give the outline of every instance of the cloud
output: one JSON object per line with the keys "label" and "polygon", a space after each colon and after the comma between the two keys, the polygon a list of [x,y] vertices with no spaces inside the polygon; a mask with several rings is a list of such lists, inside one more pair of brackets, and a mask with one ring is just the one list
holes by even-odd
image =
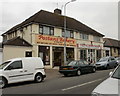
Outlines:
{"label": "cloud", "polygon": [[[67,5],[66,12],[67,10],[67,16],[74,18],[78,20],[99,32],[106,35],[106,37],[117,38],[118,38],[118,17],[118,11],[117,0],[104,0],[107,2],[92,2],[95,0],[90,0],[88,3],[88,0],[83,2],[82,0],[78,0],[75,2],[73,2]],[[31,16],[42,9],[48,11],[53,12],[55,8],[62,8],[62,4],[63,6],[68,0],[50,0],[52,1],[44,0],[39,0],[39,2],[35,0],[3,0],[0,4],[0,16],[2,19],[0,18],[0,22],[2,22],[1,26],[0,27],[0,32],[1,34],[17,24],[21,23],[23,21]],[[102,0],[97,0],[100,1]],[[114,32],[115,34],[112,33]],[[63,12],[63,9],[62,10]]]}

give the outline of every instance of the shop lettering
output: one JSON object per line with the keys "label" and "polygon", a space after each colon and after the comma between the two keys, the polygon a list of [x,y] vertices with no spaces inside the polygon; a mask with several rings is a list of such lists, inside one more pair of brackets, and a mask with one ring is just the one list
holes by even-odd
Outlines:
{"label": "shop lettering", "polygon": [[[44,44],[55,45],[59,45],[64,46],[64,41],[65,39],[62,37],[49,36],[45,35],[36,35],[36,43],[39,44]],[[76,46],[76,40],[75,39],[67,38],[66,37],[66,46]]]}
{"label": "shop lettering", "polygon": [[[64,42],[64,38],[59,37],[61,38],[47,36],[39,35],[39,40],[48,40],[58,42]],[[75,40],[70,40],[67,38],[66,37],[66,42],[71,43],[75,43]]]}
{"label": "shop lettering", "polygon": [[92,45],[82,44],[78,44],[78,47],[87,48],[96,48],[100,49],[102,47],[99,45]]}

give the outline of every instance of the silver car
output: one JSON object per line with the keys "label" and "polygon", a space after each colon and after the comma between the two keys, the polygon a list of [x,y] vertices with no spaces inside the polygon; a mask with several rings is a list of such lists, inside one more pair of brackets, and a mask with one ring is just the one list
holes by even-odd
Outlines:
{"label": "silver car", "polygon": [[120,65],[112,72],[110,72],[110,77],[97,86],[92,92],[92,96],[120,96],[120,88],[119,90],[120,86]]}
{"label": "silver car", "polygon": [[115,58],[118,64],[120,64],[120,57],[116,57],[118,58]]}
{"label": "silver car", "polygon": [[102,68],[107,69],[111,68],[115,68],[118,64],[114,57],[108,56],[109,57],[104,57],[99,60],[99,61],[95,63],[95,65],[97,69]]}

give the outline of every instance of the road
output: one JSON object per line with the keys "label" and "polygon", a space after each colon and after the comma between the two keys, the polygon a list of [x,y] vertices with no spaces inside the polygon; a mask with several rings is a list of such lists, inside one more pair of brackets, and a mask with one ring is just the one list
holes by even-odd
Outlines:
{"label": "road", "polygon": [[52,70],[56,70],[52,72],[51,70],[50,70],[46,70],[47,78],[41,83],[27,82],[15,84],[12,84],[2,90],[3,92],[3,94],[90,94],[95,87],[104,80],[108,77],[109,77],[109,72],[113,70],[114,69],[106,70],[99,70],[94,73],[84,74],[80,76],[73,76],[65,77],[62,75],[58,73],[58,70],[52,69]]}

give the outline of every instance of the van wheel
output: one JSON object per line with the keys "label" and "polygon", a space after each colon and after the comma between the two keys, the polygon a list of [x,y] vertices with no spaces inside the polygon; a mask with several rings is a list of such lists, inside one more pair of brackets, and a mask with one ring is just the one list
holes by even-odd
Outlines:
{"label": "van wheel", "polygon": [[35,78],[35,82],[39,83],[42,82],[43,78],[44,77],[40,74],[36,74]]}
{"label": "van wheel", "polygon": [[0,83],[0,88],[2,88],[6,87],[7,83],[6,79],[5,78],[1,78]]}

